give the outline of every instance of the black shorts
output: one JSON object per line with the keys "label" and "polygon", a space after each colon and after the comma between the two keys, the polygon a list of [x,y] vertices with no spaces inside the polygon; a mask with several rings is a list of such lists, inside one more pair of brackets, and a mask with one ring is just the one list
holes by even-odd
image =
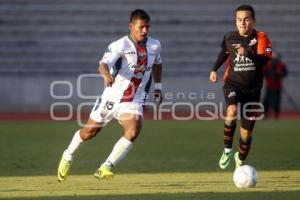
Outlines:
{"label": "black shorts", "polygon": [[240,109],[238,113],[240,114],[242,127],[247,130],[252,131],[255,123],[255,119],[258,113],[254,112],[249,112],[243,113],[244,109],[251,109],[256,108],[254,107],[258,105],[252,105],[255,104],[259,104],[260,102],[260,89],[256,90],[242,90],[238,87],[234,85],[229,83],[225,83],[223,87],[223,91],[226,104],[226,108],[231,105],[237,105]]}

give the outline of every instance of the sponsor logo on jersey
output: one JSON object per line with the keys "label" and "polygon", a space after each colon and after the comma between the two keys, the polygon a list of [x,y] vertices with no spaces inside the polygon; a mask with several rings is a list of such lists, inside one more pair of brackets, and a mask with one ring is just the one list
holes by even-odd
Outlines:
{"label": "sponsor logo on jersey", "polygon": [[137,54],[133,51],[127,51],[129,52],[124,52],[125,55],[133,55]]}
{"label": "sponsor logo on jersey", "polygon": [[236,57],[233,61],[234,65],[235,63],[234,70],[235,71],[251,71],[256,69],[255,65],[252,60],[245,56],[242,56],[237,53],[236,52]]}
{"label": "sponsor logo on jersey", "polygon": [[130,68],[139,72],[141,72],[150,71],[151,69],[151,67],[144,65],[133,65],[131,66],[130,67]]}

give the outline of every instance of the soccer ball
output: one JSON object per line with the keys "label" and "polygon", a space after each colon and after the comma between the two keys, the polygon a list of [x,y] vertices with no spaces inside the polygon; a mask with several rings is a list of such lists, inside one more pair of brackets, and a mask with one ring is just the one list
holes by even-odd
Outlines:
{"label": "soccer ball", "polygon": [[243,165],[239,167],[234,171],[233,177],[233,181],[236,187],[241,188],[246,188],[253,187],[256,185],[257,181],[257,174],[255,168],[251,167],[253,166],[245,165]]}

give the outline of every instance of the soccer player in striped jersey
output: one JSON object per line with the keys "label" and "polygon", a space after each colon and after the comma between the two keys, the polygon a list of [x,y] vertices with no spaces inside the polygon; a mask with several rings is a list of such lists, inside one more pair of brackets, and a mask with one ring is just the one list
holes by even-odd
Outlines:
{"label": "soccer player in striped jersey", "polygon": [[132,147],[142,128],[143,110],[143,106],[149,92],[152,79],[154,80],[154,96],[159,103],[162,101],[161,84],[162,62],[160,54],[161,50],[161,46],[159,41],[148,36],[148,32],[150,27],[150,17],[144,10],[138,9],[131,13],[129,26],[130,34],[123,37],[109,45],[102,59],[100,60],[99,71],[103,78],[106,86],[101,97],[96,102],[88,120],[86,125],[75,133],[68,147],[63,153],[58,169],[58,181],[64,181],[69,173],[72,163],[74,154],[82,142],[91,139],[99,133],[105,125],[114,118],[119,121],[124,130],[124,134],[117,142],[114,146],[111,153],[95,172],[94,176],[99,179],[110,179],[114,176],[112,169],[116,164],[124,158]]}
{"label": "soccer player in striped jersey", "polygon": [[223,90],[226,103],[226,115],[224,127],[224,150],[219,161],[219,165],[221,169],[226,169],[229,165],[230,161],[233,156],[232,145],[234,133],[236,128],[236,123],[238,107],[239,104],[242,110],[240,133],[239,151],[234,154],[234,158],[236,163],[236,167],[243,165],[250,150],[252,138],[252,133],[255,122],[255,117],[257,113],[253,112],[243,112],[243,110],[253,108],[248,103],[259,103],[261,90],[263,83],[263,68],[271,57],[272,56],[271,45],[267,35],[263,32],[254,29],[255,21],[255,12],[252,6],[246,5],[240,5],[235,12],[235,18],[237,31],[226,33],[221,46],[222,49],[214,65],[211,70],[210,79],[213,83],[217,81],[217,74],[216,72],[227,59],[229,63],[225,71],[224,77],[225,83],[223,87]]}

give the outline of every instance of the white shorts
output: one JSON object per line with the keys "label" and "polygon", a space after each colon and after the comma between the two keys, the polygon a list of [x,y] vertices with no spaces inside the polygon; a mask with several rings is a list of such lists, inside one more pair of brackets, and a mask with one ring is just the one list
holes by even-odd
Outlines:
{"label": "white shorts", "polygon": [[141,104],[136,103],[132,102],[125,102],[119,103],[113,102],[103,99],[98,98],[96,101],[94,106],[90,114],[90,118],[104,126],[114,118],[118,120],[120,119],[121,114],[127,113],[139,115],[143,117],[143,105]]}

